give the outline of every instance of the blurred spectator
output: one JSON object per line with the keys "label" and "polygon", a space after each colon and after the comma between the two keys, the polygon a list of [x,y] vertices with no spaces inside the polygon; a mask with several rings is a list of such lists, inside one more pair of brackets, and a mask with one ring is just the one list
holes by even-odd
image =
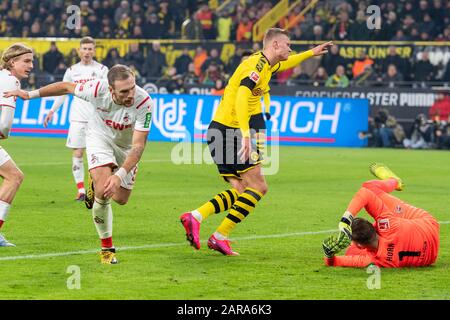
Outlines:
{"label": "blurred spectator", "polygon": [[221,15],[220,15],[217,21],[217,41],[230,41],[230,37],[232,24],[233,22],[231,17],[229,13],[225,12]]}
{"label": "blurred spectator", "polygon": [[350,31],[352,27],[351,26],[353,22],[349,18],[348,12],[342,10],[339,14],[338,19],[334,25],[332,30],[334,38],[334,39],[339,40],[348,40],[350,37]]}
{"label": "blurred spectator", "polygon": [[185,74],[187,71],[188,73],[188,68],[189,64],[193,62],[193,60],[189,54],[189,51],[187,47],[186,46],[183,50],[181,55],[176,58],[174,65],[179,75],[180,74]]}
{"label": "blurred spectator", "polygon": [[367,18],[365,12],[361,10],[359,10],[356,14],[356,20],[351,26],[350,32],[350,36],[351,40],[357,41],[368,40],[369,38],[369,30],[367,27]]}
{"label": "blurred spectator", "polygon": [[251,21],[250,20],[248,16],[244,15],[239,23],[236,34],[236,40],[239,42],[249,42],[252,40],[253,22]]}
{"label": "blurred spectator", "polygon": [[426,149],[431,147],[434,139],[434,129],[432,121],[428,121],[428,120],[424,114],[419,114],[416,118],[411,130],[411,132],[408,139],[404,139],[403,143],[405,148],[412,149]]}
{"label": "blurred spectator", "polygon": [[375,69],[373,66],[368,64],[364,68],[363,72],[358,75],[358,76],[353,78],[351,83],[355,86],[377,86],[382,85],[382,80],[380,76],[377,73]]}
{"label": "blurred spectator", "polygon": [[374,61],[368,57],[366,53],[364,51],[360,51],[357,56],[357,58],[353,65],[352,70],[352,72],[353,78],[357,78],[360,74],[364,72],[365,68],[369,65],[373,65]]}
{"label": "blurred spectator", "polygon": [[220,67],[214,62],[210,64],[209,65],[205,72],[202,79],[201,77],[201,83],[207,85],[214,85],[217,80],[219,79],[223,79],[223,76]]}
{"label": "blurred spectator", "polygon": [[53,74],[55,77],[55,81],[62,81],[65,73],[67,69],[67,66],[62,60],[58,65],[53,73]]}
{"label": "blurred spectator", "polygon": [[196,53],[193,60],[195,67],[195,71],[196,75],[200,77],[200,76],[202,72],[201,68],[203,64],[208,57],[207,51],[202,48],[204,47],[198,46],[196,49]]}
{"label": "blurred spectator", "polygon": [[167,66],[166,59],[165,55],[161,51],[160,42],[154,41],[152,44],[152,48],[148,51],[146,59],[143,68],[143,73],[147,78],[154,79],[161,77],[163,73],[164,68]]}
{"label": "blurred spectator", "polygon": [[290,33],[290,39],[293,40],[306,40],[306,36],[303,35],[302,30],[300,26],[296,26]]}
{"label": "blurred spectator", "polygon": [[117,64],[122,64],[124,63],[122,58],[121,58],[120,54],[116,48],[111,48],[108,52],[105,58],[102,62],[102,63],[110,69],[113,66]]}
{"label": "blurred spectator", "polygon": [[406,76],[408,75],[410,71],[410,67],[409,62],[408,60],[400,57],[397,53],[397,48],[394,46],[389,46],[388,50],[388,54],[386,58],[382,60],[382,73],[386,73],[389,65],[395,65],[398,70],[402,75],[402,76]]}
{"label": "blurred spectator", "polygon": [[388,110],[384,109],[380,109],[374,118],[373,126],[372,131],[374,146],[377,147],[394,147],[402,145],[405,139],[405,133],[402,126],[398,124],[396,120],[393,116],[389,114]]}
{"label": "blurred spectator", "polygon": [[125,65],[143,66],[145,61],[145,59],[142,53],[139,48],[139,43],[130,43],[128,53],[123,57]]}
{"label": "blurred spectator", "polygon": [[317,86],[321,86],[325,85],[325,84],[328,79],[328,74],[324,67],[319,67],[316,72],[312,77],[313,85],[317,87]]}
{"label": "blurred spectator", "polygon": [[449,118],[450,114],[450,96],[449,94],[445,94],[439,93],[441,94],[438,94],[435,101],[432,106],[429,110],[429,114],[431,120],[432,119],[435,121],[439,121],[446,120]]}
{"label": "blurred spectator", "polygon": [[150,14],[145,23],[145,30],[144,34],[147,39],[159,39],[163,38],[163,34],[164,34],[163,28],[156,14],[152,13],[153,14]]}
{"label": "blurred spectator", "polygon": [[166,88],[168,93],[172,93],[177,94],[184,92],[183,80],[181,76],[182,75],[177,74],[177,71],[175,67],[168,67],[167,70],[166,74],[164,74],[161,78],[157,80],[156,84],[159,86],[164,87]]}
{"label": "blurred spectator", "polygon": [[120,5],[115,11],[114,16],[114,21],[116,25],[120,25],[120,21],[123,17],[123,13],[124,14],[128,15],[130,12],[130,6],[128,1],[122,1],[121,0]]}
{"label": "blurred spectator", "polygon": [[413,65],[412,70],[412,77],[415,82],[421,84],[421,86],[425,86],[425,82],[428,81],[432,81],[435,75],[435,67],[430,63],[429,58],[429,53],[425,51],[422,54],[421,60],[418,61]]}
{"label": "blurred spectator", "polygon": [[345,58],[341,57],[339,53],[339,46],[335,44],[331,48],[329,53],[323,56],[322,62],[322,66],[326,69],[327,74],[331,74],[335,72],[337,66],[340,65],[344,66],[347,64]]}
{"label": "blurred spectator", "polygon": [[209,56],[204,62],[201,66],[201,72],[204,73],[205,73],[208,68],[210,64],[216,64],[220,70],[221,72],[224,68],[224,64],[222,60],[220,59],[219,55],[219,51],[215,48],[214,48],[210,50],[210,54]]}
{"label": "blurred spectator", "polygon": [[437,149],[450,149],[450,124],[449,126],[450,117],[448,117],[445,121],[443,120],[439,121],[435,123],[435,133],[436,145]]}
{"label": "blurred spectator", "polygon": [[199,78],[195,72],[195,67],[194,63],[190,63],[188,66],[188,70],[187,72],[183,74],[184,84],[186,85],[190,85],[199,84]]}
{"label": "blurred spectator", "polygon": [[184,39],[197,40],[204,39],[202,26],[200,22],[194,17],[196,15],[193,15],[193,16],[187,19],[183,22],[181,30],[183,40]]}
{"label": "blurred spectator", "polygon": [[223,95],[225,89],[225,85],[223,79],[220,78],[215,81],[214,87],[211,91],[211,93],[212,95],[221,96]]}
{"label": "blurred spectator", "polygon": [[402,29],[398,29],[395,34],[395,36],[391,39],[389,40],[394,41],[408,41],[408,37],[407,37]]}
{"label": "blurred spectator", "polygon": [[388,67],[386,74],[383,75],[382,79],[383,85],[392,88],[400,86],[400,84],[403,80],[403,78],[402,74],[397,71],[397,68],[395,64],[390,64]]}
{"label": "blurred spectator", "polygon": [[55,42],[51,42],[50,49],[49,51],[44,54],[43,59],[43,70],[49,73],[53,73],[60,62],[64,62],[64,57],[63,55],[58,49]]}
{"label": "blurred spectator", "polygon": [[207,3],[205,1],[205,3],[201,5],[199,9],[195,15],[195,19],[199,21],[202,27],[203,34],[205,39],[207,40],[211,40],[216,38],[216,31],[214,26],[215,24],[215,16],[212,10],[209,8]]}
{"label": "blurred spectator", "polygon": [[303,73],[301,65],[297,65],[294,69],[293,67],[293,72],[290,78],[289,80],[288,78],[287,84],[288,86],[303,85],[304,85],[310,82],[310,77],[305,73]]}
{"label": "blurred spectator", "polygon": [[325,84],[326,87],[337,88],[345,88],[349,86],[349,80],[345,74],[345,70],[344,66],[340,65],[338,66],[337,66],[335,74],[334,74],[328,78]]}

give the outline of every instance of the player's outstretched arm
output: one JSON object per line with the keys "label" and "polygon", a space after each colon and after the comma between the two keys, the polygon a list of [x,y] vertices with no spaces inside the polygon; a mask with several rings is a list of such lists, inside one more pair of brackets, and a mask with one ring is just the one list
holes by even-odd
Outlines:
{"label": "player's outstretched arm", "polygon": [[7,98],[12,96],[16,96],[22,98],[23,100],[27,100],[40,97],[59,96],[69,94],[73,94],[75,90],[76,84],[69,82],[57,82],[52,84],[48,85],[36,90],[31,91],[19,90],[15,90],[4,93],[4,97]]}
{"label": "player's outstretched arm", "polygon": [[324,43],[315,47],[310,50],[305,51],[297,54],[290,55],[286,61],[281,61],[279,68],[276,64],[271,71],[275,72],[280,72],[289,69],[293,68],[309,58],[316,56],[320,56],[328,53],[328,48],[333,46],[333,41],[328,42]]}

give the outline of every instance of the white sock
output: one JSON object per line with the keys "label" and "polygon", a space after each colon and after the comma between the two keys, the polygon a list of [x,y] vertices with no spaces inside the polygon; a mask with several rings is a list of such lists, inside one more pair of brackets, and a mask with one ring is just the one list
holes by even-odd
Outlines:
{"label": "white sock", "polygon": [[92,212],[94,223],[100,239],[104,239],[107,238],[112,237],[112,231],[113,217],[111,203],[110,199],[103,200],[96,198],[93,205]]}
{"label": "white sock", "polygon": [[1,200],[0,201],[0,220],[5,221],[8,215],[10,207],[10,204]]}
{"label": "white sock", "polygon": [[191,211],[192,216],[199,222],[201,223],[203,218],[199,211],[195,210],[193,211]]}
{"label": "white sock", "polygon": [[227,240],[227,237],[226,237],[222,234],[216,231],[217,232],[213,232],[215,233],[213,234],[216,239],[221,240]]}
{"label": "white sock", "polygon": [[79,193],[85,193],[84,182],[84,162],[82,157],[80,158],[72,157],[73,162],[72,171],[78,190]]}

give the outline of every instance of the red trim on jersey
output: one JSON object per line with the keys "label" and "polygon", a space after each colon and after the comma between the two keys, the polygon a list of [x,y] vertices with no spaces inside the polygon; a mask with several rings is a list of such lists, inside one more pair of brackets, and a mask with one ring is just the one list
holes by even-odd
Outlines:
{"label": "red trim on jersey", "polygon": [[141,102],[136,108],[137,109],[139,109],[144,103],[150,99],[149,95],[148,97]]}
{"label": "red trim on jersey", "polygon": [[0,106],[3,106],[10,107],[14,109],[15,109],[15,106],[8,105],[4,104],[0,104]]}
{"label": "red trim on jersey", "polygon": [[97,97],[98,89],[100,82],[98,82],[95,89],[94,97],[96,98]]}

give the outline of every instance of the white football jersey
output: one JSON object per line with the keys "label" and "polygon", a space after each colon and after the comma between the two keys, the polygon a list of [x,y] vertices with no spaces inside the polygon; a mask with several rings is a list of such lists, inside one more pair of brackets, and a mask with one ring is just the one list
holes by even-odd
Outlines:
{"label": "white football jersey", "polygon": [[13,108],[15,108],[16,104],[16,97],[12,97],[6,98],[3,97],[3,93],[9,91],[16,90],[20,89],[21,85],[20,86],[20,81],[7,70],[6,69],[2,69],[1,71],[0,69],[0,106],[7,106]]}
{"label": "white football jersey", "polygon": [[[108,68],[100,63],[96,61],[92,61],[92,63],[88,65],[83,64],[80,62],[67,69],[64,75],[63,81],[66,82],[80,83],[84,83],[92,80],[101,79],[107,79]],[[71,107],[69,118],[69,122],[75,121],[84,122],[88,122],[91,115],[93,111],[92,105],[83,100],[78,98],[74,96]]]}
{"label": "white football jersey", "polygon": [[20,81],[7,70],[3,69],[4,70],[0,70],[0,138],[4,139],[8,137],[14,118],[14,114],[16,106],[16,100],[18,98],[13,96],[8,98],[3,97],[3,93],[14,90],[21,89]]}
{"label": "white football jersey", "polygon": [[134,98],[134,103],[131,107],[127,107],[115,104],[110,93],[107,80],[94,80],[83,83],[77,84],[74,95],[84,100],[89,102],[94,106],[95,110],[93,115],[88,123],[87,138],[92,135],[99,136],[103,136],[110,140],[119,147],[128,148],[132,145],[133,130],[146,131],[150,131],[153,104],[152,100],[146,91],[137,85]]}

